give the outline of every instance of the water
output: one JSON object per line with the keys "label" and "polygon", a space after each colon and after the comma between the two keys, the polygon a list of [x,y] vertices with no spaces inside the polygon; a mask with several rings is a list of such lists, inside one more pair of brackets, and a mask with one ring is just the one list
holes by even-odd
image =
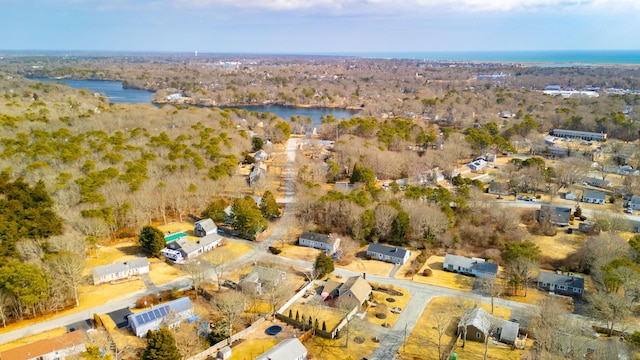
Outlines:
{"label": "water", "polygon": [[283,119],[289,119],[294,116],[305,118],[311,118],[314,125],[320,125],[322,116],[328,116],[330,115],[339,120],[344,118],[349,119],[359,114],[360,110],[350,110],[346,109],[321,107],[305,108],[276,105],[257,105],[253,106],[233,106],[227,108],[233,108],[244,109],[251,112],[265,112],[272,113]]}
{"label": "water", "polygon": [[152,92],[144,90],[130,89],[123,88],[121,81],[82,80],[62,79],[39,78],[35,78],[31,80],[43,82],[58,82],[63,83],[73,88],[80,89],[85,89],[106,95],[110,102],[119,103],[150,103]]}
{"label": "water", "polygon": [[337,55],[376,58],[415,59],[423,60],[462,61],[496,63],[511,63],[535,65],[572,66],[611,65],[640,65],[640,50],[558,50],[556,51],[481,51],[459,52],[382,52],[333,54]]}
{"label": "water", "polygon": [[[87,89],[91,91],[105,94],[111,102],[124,103],[151,103],[151,98],[152,92],[143,90],[129,89],[123,89],[121,81],[80,80],[40,78],[35,78],[31,80],[43,82],[60,82],[77,89]],[[314,125],[320,124],[323,116],[331,115],[337,119],[350,118],[358,114],[359,110],[352,110],[332,108],[303,108],[275,105],[266,105],[262,106],[245,106],[229,107],[234,108],[245,109],[251,112],[267,112],[272,113],[283,119],[289,119],[294,116],[311,118]]]}

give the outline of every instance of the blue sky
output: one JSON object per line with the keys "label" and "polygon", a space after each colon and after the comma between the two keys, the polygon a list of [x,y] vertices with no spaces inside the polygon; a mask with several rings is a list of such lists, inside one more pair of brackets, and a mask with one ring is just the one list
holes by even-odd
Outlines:
{"label": "blue sky", "polygon": [[517,50],[640,49],[640,0],[0,0],[0,9],[3,14],[0,28],[5,34],[0,41],[0,50],[94,50],[117,51],[192,51],[224,53],[322,53],[476,51]]}

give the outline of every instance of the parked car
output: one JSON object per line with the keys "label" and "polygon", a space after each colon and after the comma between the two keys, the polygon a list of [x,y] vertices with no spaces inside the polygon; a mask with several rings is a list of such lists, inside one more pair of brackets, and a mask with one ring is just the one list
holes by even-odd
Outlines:
{"label": "parked car", "polygon": [[630,208],[627,208],[625,212],[628,214],[633,214],[633,208],[629,207]]}

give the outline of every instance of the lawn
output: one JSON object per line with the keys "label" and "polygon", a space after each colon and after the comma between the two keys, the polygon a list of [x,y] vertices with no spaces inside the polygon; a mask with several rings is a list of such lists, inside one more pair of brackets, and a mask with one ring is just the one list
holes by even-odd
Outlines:
{"label": "lawn", "polygon": [[[442,352],[449,345],[453,345],[457,340],[456,330],[458,318],[465,310],[473,308],[474,304],[469,301],[465,301],[448,297],[440,297],[432,299],[403,346],[399,350],[402,359],[427,360],[438,360],[438,334],[435,328],[439,318],[448,321],[446,331],[442,338],[441,345]],[[488,358],[505,360],[520,359],[525,350],[511,350],[509,346],[498,343],[497,346],[490,342],[488,354]],[[482,359],[484,352],[484,344],[479,342],[467,341],[465,348],[461,348],[462,341],[459,341],[455,351],[460,359]],[[510,315],[510,309],[496,307],[493,315],[507,319]],[[490,305],[481,303],[482,307],[490,311]],[[527,346],[532,345],[528,341]]]}
{"label": "lawn", "polygon": [[[373,341],[371,336],[365,331],[358,329],[353,326],[350,332],[348,347],[345,347],[345,338],[335,339],[328,339],[318,336],[314,336],[303,343],[308,350],[309,357],[314,359],[331,360],[358,360],[370,356],[377,347],[379,345]],[[360,345],[353,339],[359,338],[363,341]]]}
{"label": "lawn", "polygon": [[[460,290],[470,291],[476,278],[442,270],[443,266],[444,256],[430,256],[427,260],[424,266],[420,270],[417,275],[413,276],[413,281],[425,284]],[[426,277],[422,275],[423,271],[427,267],[432,270],[432,276]]]}
{"label": "lawn", "polygon": [[351,263],[347,265],[338,267],[357,272],[380,276],[387,276],[393,270],[394,264],[389,263],[376,260],[367,260],[355,257]]}
{"label": "lawn", "polygon": [[278,342],[280,341],[274,338],[268,339],[263,338],[261,339],[253,339],[245,340],[232,347],[232,356],[228,359],[233,360],[250,360],[254,359],[258,356],[275,346]]}
{"label": "lawn", "polygon": [[213,264],[227,263],[232,261],[251,251],[253,247],[249,244],[237,242],[226,241],[225,244],[201,256],[203,259]]}
{"label": "lawn", "polygon": [[[297,260],[301,260],[311,262],[315,262],[316,257],[323,251],[321,250],[307,247],[303,246],[293,245],[285,245],[284,250],[278,255],[288,258]],[[276,243],[276,247],[280,248],[278,243]]]}
{"label": "lawn", "polygon": [[114,246],[100,247],[98,251],[97,257],[92,257],[87,260],[87,268],[85,272],[87,275],[90,274],[93,267],[111,264],[117,262],[129,260],[137,257],[144,256],[142,249],[137,244],[132,241],[120,242]]}
{"label": "lawn", "polygon": [[400,315],[389,311],[392,307],[397,307],[404,310],[410,299],[409,291],[399,288],[394,289],[404,294],[401,296],[392,296],[386,293],[377,291],[372,291],[372,299],[379,304],[383,304],[387,306],[386,317],[385,319],[380,319],[375,316],[379,308],[375,307],[370,307],[367,312],[367,321],[373,324],[380,325],[380,326],[385,323],[389,324],[389,327],[393,327],[395,323]]}
{"label": "lawn", "polygon": [[567,234],[566,229],[558,228],[558,232],[555,236],[531,235],[531,241],[538,245],[542,251],[542,255],[552,259],[563,259],[580,248],[580,247],[588,236],[575,230],[572,234]]}
{"label": "lawn", "polygon": [[314,323],[317,318],[320,329],[325,322],[327,331],[332,331],[340,322],[344,317],[343,313],[336,309],[324,304],[318,305],[310,305],[303,301],[292,304],[289,308],[284,310],[283,315],[288,316],[290,311],[293,318],[295,319],[297,313],[301,322],[303,314],[306,320],[310,315]]}
{"label": "lawn", "polygon": [[171,281],[186,274],[177,267],[171,265],[163,261],[157,260],[150,263],[150,270],[149,275],[153,283],[157,286],[162,285]]}

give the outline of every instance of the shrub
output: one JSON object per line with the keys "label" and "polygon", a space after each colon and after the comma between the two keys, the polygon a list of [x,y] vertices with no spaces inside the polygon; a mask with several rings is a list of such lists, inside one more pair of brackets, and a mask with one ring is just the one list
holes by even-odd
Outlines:
{"label": "shrub", "polygon": [[431,269],[429,268],[425,268],[423,272],[423,276],[428,277],[432,276],[433,274]]}
{"label": "shrub", "polygon": [[272,254],[277,255],[281,253],[282,251],[282,250],[277,248],[273,246],[271,246],[270,245],[269,250]]}
{"label": "shrub", "polygon": [[155,294],[150,294],[145,296],[144,296],[136,300],[136,308],[143,308],[158,304],[159,303],[158,298]]}

